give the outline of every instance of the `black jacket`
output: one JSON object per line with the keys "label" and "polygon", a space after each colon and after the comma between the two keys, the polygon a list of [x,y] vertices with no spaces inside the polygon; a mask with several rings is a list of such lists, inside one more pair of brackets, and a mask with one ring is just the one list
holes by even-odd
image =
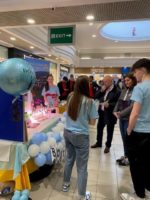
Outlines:
{"label": "black jacket", "polygon": [[[100,119],[102,117],[104,117],[104,122],[107,124],[111,123],[115,124],[117,120],[117,118],[113,115],[113,111],[116,104],[120,95],[120,90],[114,85],[113,89],[109,92],[107,96],[105,102],[106,100],[109,104],[108,108],[105,108],[104,111],[101,109],[101,104],[99,107],[99,111],[98,109]],[[106,90],[103,92],[99,92],[99,94],[97,94],[97,98],[98,98],[100,103],[103,103],[104,102],[104,98],[106,91]]]}

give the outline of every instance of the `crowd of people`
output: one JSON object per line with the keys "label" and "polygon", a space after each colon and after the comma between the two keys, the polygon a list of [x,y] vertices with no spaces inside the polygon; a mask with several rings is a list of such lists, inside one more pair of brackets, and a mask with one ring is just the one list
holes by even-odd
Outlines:
{"label": "crowd of people", "polygon": [[[77,177],[79,200],[86,199],[86,200],[90,199],[90,194],[86,195],[86,188],[88,172],[87,171],[87,166],[89,154],[89,124],[94,125],[98,118],[97,127],[97,134],[96,143],[91,146],[91,148],[101,148],[103,144],[103,135],[104,129],[106,126],[107,137],[106,139],[104,153],[109,153],[111,146],[114,132],[114,128],[118,119],[123,145],[124,155],[116,160],[117,163],[122,166],[129,166],[132,180],[135,191],[135,194],[130,194],[124,193],[120,195],[123,200],[131,200],[150,199],[150,159],[149,155],[150,149],[150,72],[150,59],[140,59],[135,63],[131,69],[131,73],[125,75],[121,84],[116,84],[112,77],[108,75],[104,77],[100,84],[97,84],[93,77],[81,76],[75,80],[72,74],[69,79],[66,77],[56,85],[53,84],[53,76],[49,75],[47,82],[47,86],[44,88],[42,93],[46,102],[50,102],[54,105],[52,99],[67,100],[67,106],[66,123],[64,132],[64,136],[66,144],[67,155],[65,165],[63,191],[65,192],[69,191],[72,170],[75,160],[77,167]],[[96,99],[99,102],[98,111],[95,102]]]}

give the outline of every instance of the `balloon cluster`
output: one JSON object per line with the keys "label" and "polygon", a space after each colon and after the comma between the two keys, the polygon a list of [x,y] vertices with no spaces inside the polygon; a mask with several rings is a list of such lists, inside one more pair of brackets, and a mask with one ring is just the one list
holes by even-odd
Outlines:
{"label": "balloon cluster", "polygon": [[33,68],[30,64],[23,59],[17,58],[12,58],[5,61],[0,64],[0,88],[7,93],[12,95],[17,96],[22,95],[29,91],[33,86],[36,80],[36,76]]}
{"label": "balloon cluster", "polygon": [[60,121],[52,130],[52,132],[44,133],[35,133],[33,137],[31,138],[30,143],[28,148],[28,152],[31,157],[34,158],[34,161],[36,165],[40,167],[46,164],[52,165],[54,161],[57,156],[57,151],[60,154],[65,147],[64,138],[63,140],[63,135],[64,123],[63,125]]}
{"label": "balloon cluster", "polygon": [[30,190],[26,189],[22,191],[16,190],[11,200],[28,200],[29,196],[29,191]]}

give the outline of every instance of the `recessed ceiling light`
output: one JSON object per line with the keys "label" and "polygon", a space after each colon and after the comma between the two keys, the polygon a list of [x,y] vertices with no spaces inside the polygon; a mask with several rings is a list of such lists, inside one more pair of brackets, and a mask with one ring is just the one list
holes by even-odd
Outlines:
{"label": "recessed ceiling light", "polygon": [[30,49],[34,49],[34,46],[30,46]]}
{"label": "recessed ceiling light", "polygon": [[87,59],[91,59],[91,57],[81,57],[81,59],[86,60]]}
{"label": "recessed ceiling light", "polygon": [[58,60],[58,58],[55,59]]}
{"label": "recessed ceiling light", "polygon": [[16,38],[14,37],[10,37],[10,40],[15,41],[16,41]]}
{"label": "recessed ceiling light", "polygon": [[94,16],[93,15],[89,15],[85,18],[88,20],[94,20]]}
{"label": "recessed ceiling light", "polygon": [[90,21],[89,26],[92,26],[93,24],[93,22],[91,22]]}
{"label": "recessed ceiling light", "polygon": [[35,24],[35,20],[30,18],[31,19],[27,19],[27,23],[31,24]]}
{"label": "recessed ceiling light", "polygon": [[97,35],[93,34],[92,37],[95,38],[96,36]]}
{"label": "recessed ceiling light", "polygon": [[53,55],[49,54],[47,55],[50,57]]}

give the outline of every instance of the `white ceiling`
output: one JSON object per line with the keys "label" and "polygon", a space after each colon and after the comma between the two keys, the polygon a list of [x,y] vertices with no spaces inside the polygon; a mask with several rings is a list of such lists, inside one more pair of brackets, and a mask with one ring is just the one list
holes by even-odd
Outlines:
{"label": "white ceiling", "polygon": [[[70,18],[68,23],[61,23],[61,27],[63,25],[73,24],[76,25],[76,44],[75,42],[76,55],[73,59],[68,62],[74,62],[75,65],[84,67],[95,66],[111,66],[130,65],[136,60],[140,57],[150,57],[150,41],[140,42],[117,42],[110,40],[104,38],[99,35],[99,30],[104,24],[108,22],[102,22],[98,21],[94,22],[93,26],[89,26],[89,23],[82,17],[81,23],[79,18],[76,23],[72,17],[72,23]],[[76,6],[88,4],[88,5],[92,5],[92,8],[96,9],[92,4],[106,4],[105,8],[109,17],[110,8],[112,8],[111,13],[115,11],[113,7],[122,5],[124,6],[126,5],[121,3],[126,0],[115,0],[75,0],[31,0],[29,4],[29,0],[22,0],[20,4],[20,0],[0,0],[0,15],[5,14],[4,11],[9,11],[45,8],[60,7]],[[33,26],[25,24],[21,25],[15,21],[15,27],[10,25],[6,18],[7,27],[1,25],[0,29],[7,34],[14,36],[21,41],[25,42],[29,45],[32,45],[36,48],[31,52],[41,55],[46,56],[50,53],[61,55],[52,48],[47,45],[47,27],[54,25],[60,25],[58,23],[54,24],[37,24]],[[16,45],[16,43],[9,40],[4,41],[0,33],[0,39],[9,44],[17,47],[22,48],[21,43]],[[147,7],[149,0],[139,0],[135,1],[131,1],[134,3],[138,2],[142,2],[145,9],[149,9],[150,7]],[[130,8],[126,7],[126,9],[133,11],[133,15],[136,12],[137,7]],[[80,58],[86,56],[91,57],[91,60],[81,60]],[[144,17],[144,11],[138,15],[142,16],[142,20]],[[92,38],[92,34],[96,34],[98,36],[96,38]],[[124,19],[129,19],[129,16],[124,16],[123,15]],[[129,0],[125,3],[131,6],[130,2]],[[107,12],[107,7],[107,2],[109,5],[109,9]],[[92,10],[93,13],[99,11],[97,10]],[[65,52],[70,51],[65,48],[64,51]],[[32,51],[26,47],[25,50]],[[11,16],[12,12],[7,12]],[[64,55],[64,58],[67,59],[67,56]],[[150,16],[150,9],[149,11],[149,18]],[[109,57],[111,59],[104,59]],[[44,12],[43,14],[43,20],[44,18]],[[145,17],[148,18],[148,15]],[[132,18],[135,19],[135,16]],[[116,58],[119,57],[119,59]]]}

